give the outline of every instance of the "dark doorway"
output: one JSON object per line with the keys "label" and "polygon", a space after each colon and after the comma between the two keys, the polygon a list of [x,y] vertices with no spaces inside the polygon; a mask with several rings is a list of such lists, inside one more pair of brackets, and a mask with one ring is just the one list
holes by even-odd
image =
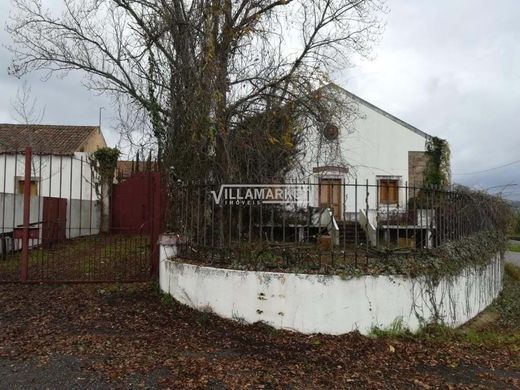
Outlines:
{"label": "dark doorway", "polygon": [[43,200],[43,213],[42,217],[43,221],[42,230],[42,241],[43,245],[49,244],[66,239],[66,226],[67,218],[66,214],[67,208],[67,199],[44,197]]}

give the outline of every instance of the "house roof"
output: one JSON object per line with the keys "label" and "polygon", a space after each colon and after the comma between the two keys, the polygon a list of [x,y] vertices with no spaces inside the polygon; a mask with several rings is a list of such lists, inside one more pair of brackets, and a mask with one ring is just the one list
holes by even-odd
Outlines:
{"label": "house roof", "polygon": [[95,131],[99,130],[99,126],[79,126],[57,125],[36,125],[14,124],[0,124],[0,152],[6,153],[23,152],[26,146],[31,146],[34,153],[48,153],[68,155],[81,151],[80,148],[91,135]]}
{"label": "house roof", "polygon": [[125,179],[131,176],[134,166],[134,161],[122,160],[118,160],[116,168],[117,172],[116,173],[116,177],[119,179]]}
{"label": "house roof", "polygon": [[150,163],[146,161],[139,161],[138,165],[135,161],[128,160],[118,160],[116,168],[116,178],[120,181],[128,178],[132,176],[134,168],[137,169],[137,172],[144,172],[148,170],[152,170],[153,171],[157,169],[157,164],[155,160]]}
{"label": "house roof", "polygon": [[326,86],[330,88],[332,87],[338,89],[352,99],[379,113],[380,114],[397,123],[415,133],[427,139],[433,138],[431,135],[400,119],[358,96],[338,85],[333,83]]}

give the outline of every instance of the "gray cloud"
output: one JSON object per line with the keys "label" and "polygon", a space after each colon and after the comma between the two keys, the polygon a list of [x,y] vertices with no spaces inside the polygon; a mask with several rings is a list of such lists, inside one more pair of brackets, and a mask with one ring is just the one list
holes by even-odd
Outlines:
{"label": "gray cloud", "polygon": [[[520,159],[520,120],[518,113],[520,102],[520,27],[516,19],[520,12],[520,2],[503,0],[490,4],[484,1],[416,1],[397,0],[391,2],[391,12],[387,17],[387,27],[381,43],[375,47],[376,58],[372,61],[358,61],[356,69],[335,75],[342,85],[384,109],[430,133],[448,139],[451,145],[454,180],[462,184],[485,188],[513,182],[520,184],[520,164],[475,175],[457,175],[487,169]],[[507,195],[520,200],[520,188],[511,187]]]}
{"label": "gray cloud", "polygon": [[[99,121],[99,107],[107,108],[103,111],[103,131],[109,144],[114,145],[118,142],[119,136],[114,130],[114,114],[111,109],[110,99],[105,96],[98,96],[82,87],[82,75],[78,73],[71,73],[63,79],[53,78],[45,82],[41,81],[44,73],[27,75],[26,79],[32,87],[32,96],[38,100],[38,105],[45,108],[44,122],[54,124],[97,125]],[[4,29],[0,29],[0,81],[0,122],[15,122],[12,113],[11,102],[15,99],[17,91],[21,86],[23,81],[8,75],[7,69],[11,60],[11,53],[4,47],[10,44],[10,38]],[[3,0],[0,4],[0,25],[4,26],[8,21],[8,16],[11,11],[10,1]],[[44,5],[50,8],[58,6],[63,0],[45,0]]]}

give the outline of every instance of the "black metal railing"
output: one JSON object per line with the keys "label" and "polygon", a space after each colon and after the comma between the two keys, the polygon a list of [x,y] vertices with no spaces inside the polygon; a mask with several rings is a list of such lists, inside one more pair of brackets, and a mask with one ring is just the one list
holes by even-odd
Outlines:
{"label": "black metal railing", "polygon": [[268,185],[246,185],[178,184],[170,189],[170,230],[180,234],[184,239],[177,255],[190,260],[213,264],[271,269],[296,268],[300,265],[318,268],[329,265],[357,266],[373,260],[383,251],[413,252],[433,249],[450,240],[455,240],[481,231],[502,229],[490,196],[466,191],[416,187],[405,185],[394,186],[392,195],[383,181],[375,183],[336,183],[328,180],[326,184],[315,182]]}

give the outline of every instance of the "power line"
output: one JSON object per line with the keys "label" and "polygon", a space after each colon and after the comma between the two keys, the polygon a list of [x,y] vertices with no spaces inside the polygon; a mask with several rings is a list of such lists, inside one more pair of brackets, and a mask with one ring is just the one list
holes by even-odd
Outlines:
{"label": "power line", "polygon": [[485,191],[488,191],[492,189],[495,189],[500,188],[503,192],[506,188],[511,187],[519,185],[515,183],[506,183],[508,184],[503,184],[490,187],[485,188]]}
{"label": "power line", "polygon": [[484,173],[503,168],[514,165],[520,163],[520,160],[517,160],[506,164],[491,168],[479,171],[462,173],[453,173],[454,176],[470,175],[474,175]]}

